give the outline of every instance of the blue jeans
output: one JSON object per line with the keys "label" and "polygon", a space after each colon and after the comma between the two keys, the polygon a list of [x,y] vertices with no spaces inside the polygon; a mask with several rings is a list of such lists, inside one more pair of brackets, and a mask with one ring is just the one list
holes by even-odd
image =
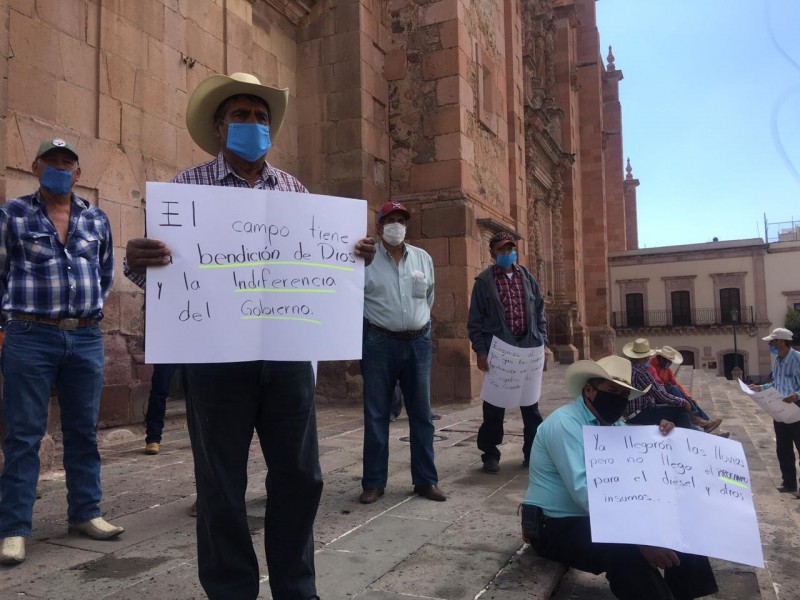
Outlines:
{"label": "blue jeans", "polygon": [[236,363],[186,365],[184,372],[188,422],[194,460],[197,492],[197,538],[199,579],[209,599],[256,599],[259,591],[259,566],[252,542],[245,501],[251,440],[256,430],[267,467],[266,487],[267,495],[264,542],[272,596],[277,599],[306,600],[316,596],[313,527],[323,485],[319,461],[312,367],[308,362],[253,361]]}
{"label": "blue jeans", "polygon": [[151,380],[151,387],[145,419],[146,427],[146,443],[161,443],[166,408],[166,401],[169,394],[172,377],[178,365],[172,364],[156,364],[153,368],[153,372]]}
{"label": "blue jeans", "polygon": [[68,521],[74,523],[83,522],[102,515],[99,506],[102,495],[100,476],[100,459],[96,439],[104,361],[103,339],[99,325],[66,332],[52,326],[20,321],[11,321],[5,327],[6,335],[2,356],[4,411],[7,429],[3,444],[5,463],[0,480],[0,537],[29,536],[32,528],[32,515],[40,466],[38,453],[41,441],[47,430],[48,409],[51,386],[55,384],[58,396],[63,438],[63,465],[65,470],[67,489]]}
{"label": "blue jeans", "polygon": [[386,488],[388,472],[390,412],[395,384],[399,381],[409,422],[412,481],[414,485],[437,485],[438,477],[434,462],[433,440],[434,428],[431,417],[430,396],[431,340],[430,331],[423,336],[412,340],[402,340],[387,336],[369,327],[365,327],[361,365],[364,385],[364,435],[362,488]]}
{"label": "blue jeans", "polygon": [[671,384],[665,386],[665,390],[670,394],[689,401],[691,405],[691,415],[695,415],[705,420],[711,420],[709,416],[704,412],[694,400],[687,398],[685,394],[676,386]]}
{"label": "blue jeans", "polygon": [[672,405],[658,405],[647,408],[640,413],[635,417],[626,421],[632,425],[658,425],[663,418],[674,423],[676,427],[689,429],[693,429],[688,412],[684,408]]}

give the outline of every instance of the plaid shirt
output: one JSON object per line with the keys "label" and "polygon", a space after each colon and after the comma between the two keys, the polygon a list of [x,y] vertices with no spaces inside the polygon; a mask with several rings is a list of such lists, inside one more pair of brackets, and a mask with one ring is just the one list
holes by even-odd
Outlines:
{"label": "plaid shirt", "polygon": [[632,386],[640,390],[644,389],[649,385],[651,386],[650,390],[645,394],[629,401],[625,410],[625,416],[629,418],[632,414],[645,409],[654,407],[657,405],[666,405],[683,406],[685,401],[681,398],[672,395],[667,392],[662,384],[655,380],[649,371],[644,365],[637,362],[631,361],[632,367]]}
{"label": "plaid shirt", "polygon": [[[177,174],[170,183],[225,186],[230,187],[251,188],[250,184],[244,179],[237,175],[220,152],[216,158],[204,163],[187,169]],[[302,193],[309,192],[294,176],[275,168],[265,161],[259,178],[251,189],[270,189]],[[123,272],[125,276],[140,288],[144,289],[147,276],[135,274],[129,270],[127,263],[127,258],[123,260]]]}
{"label": "plaid shirt", "polygon": [[520,336],[524,335],[528,327],[525,306],[524,290],[520,271],[514,266],[511,278],[499,267],[495,265],[493,270],[498,292],[504,311],[505,319],[514,336]]}
{"label": "plaid shirt", "polygon": [[0,206],[0,293],[3,317],[7,319],[16,313],[27,313],[49,318],[88,318],[101,319],[103,304],[113,283],[113,246],[110,225],[107,217],[101,210],[75,194],[71,195],[71,207],[66,244],[62,244],[57,230],[49,217],[45,205],[38,192],[14,199]]}

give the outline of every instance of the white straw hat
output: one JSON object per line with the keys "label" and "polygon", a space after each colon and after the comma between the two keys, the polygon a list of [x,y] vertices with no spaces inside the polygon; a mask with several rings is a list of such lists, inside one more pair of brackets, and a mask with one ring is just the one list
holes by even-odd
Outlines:
{"label": "white straw hat", "polygon": [[580,360],[569,366],[565,374],[566,390],[574,397],[579,396],[586,382],[595,378],[605,379],[630,390],[629,400],[636,398],[646,393],[650,388],[649,384],[644,390],[638,390],[631,385],[632,367],[630,361],[618,356],[608,356],[597,361],[587,360]]}
{"label": "white straw hat", "polygon": [[234,73],[230,75],[212,75],[202,81],[193,92],[188,103],[186,113],[186,121],[188,132],[198,146],[211,155],[217,155],[220,149],[220,143],[214,132],[213,117],[220,104],[230,97],[243,94],[256,96],[263,99],[268,105],[270,113],[270,139],[275,140],[282,126],[288,102],[289,92],[288,88],[281,89],[263,85],[255,76],[247,73]]}

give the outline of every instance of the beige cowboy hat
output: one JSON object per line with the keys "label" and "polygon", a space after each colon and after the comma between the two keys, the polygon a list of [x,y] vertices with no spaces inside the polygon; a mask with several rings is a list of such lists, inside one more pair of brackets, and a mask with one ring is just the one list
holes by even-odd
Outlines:
{"label": "beige cowboy hat", "polygon": [[569,366],[565,374],[566,389],[574,398],[580,395],[586,382],[595,378],[605,379],[630,390],[629,400],[636,398],[648,392],[651,386],[649,385],[643,390],[639,390],[633,387],[631,383],[632,367],[630,361],[618,356],[608,356],[597,361],[587,360],[580,360]]}
{"label": "beige cowboy hat", "polygon": [[653,356],[656,352],[656,350],[651,350],[649,340],[645,338],[639,338],[632,342],[628,343],[623,346],[622,354],[631,358],[643,358]]}
{"label": "beige cowboy hat", "polygon": [[203,80],[192,93],[187,106],[186,121],[188,132],[198,146],[211,155],[217,155],[220,149],[220,143],[214,133],[213,117],[220,104],[229,97],[242,94],[253,95],[263,99],[269,105],[270,115],[270,139],[275,140],[283,124],[289,95],[288,88],[281,89],[263,85],[255,76],[247,73],[234,73],[230,75],[212,75]]}
{"label": "beige cowboy hat", "polygon": [[673,364],[678,365],[682,364],[683,360],[682,354],[678,351],[670,346],[664,346],[661,348],[656,349],[655,354],[663,357],[672,362]]}

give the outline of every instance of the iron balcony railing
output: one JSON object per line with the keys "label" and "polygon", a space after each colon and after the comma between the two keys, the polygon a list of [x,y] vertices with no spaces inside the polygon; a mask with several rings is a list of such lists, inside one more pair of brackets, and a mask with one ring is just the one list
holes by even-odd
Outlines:
{"label": "iron balcony railing", "polygon": [[[612,326],[617,329],[624,328],[655,327],[694,327],[731,326],[733,322],[730,312],[714,308],[702,308],[687,311],[657,310],[652,310],[635,313],[620,311],[612,313]],[[755,325],[754,308],[751,306],[741,307],[736,324],[739,325]]]}

